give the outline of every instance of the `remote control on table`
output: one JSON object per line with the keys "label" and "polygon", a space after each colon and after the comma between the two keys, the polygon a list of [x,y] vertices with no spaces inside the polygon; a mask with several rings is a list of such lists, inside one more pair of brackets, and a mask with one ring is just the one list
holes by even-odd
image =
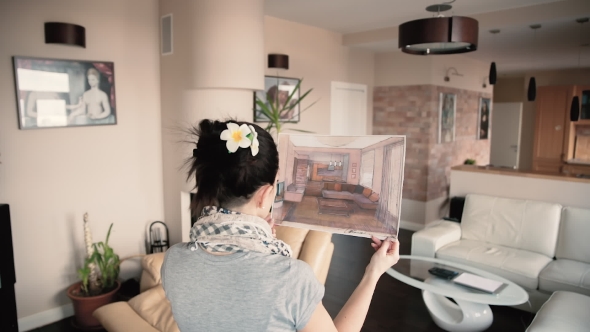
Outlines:
{"label": "remote control on table", "polygon": [[434,267],[428,270],[431,274],[444,279],[450,280],[459,275],[459,272],[454,271],[442,268]]}

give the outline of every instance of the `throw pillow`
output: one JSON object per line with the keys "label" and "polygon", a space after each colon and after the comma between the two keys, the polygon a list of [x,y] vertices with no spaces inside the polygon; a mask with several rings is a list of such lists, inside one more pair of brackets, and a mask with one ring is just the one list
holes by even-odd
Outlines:
{"label": "throw pillow", "polygon": [[334,190],[337,191],[341,191],[342,189],[342,185],[341,183],[338,183],[334,184]]}
{"label": "throw pillow", "polygon": [[372,191],[371,189],[367,188],[365,188],[362,193],[363,195],[364,196],[368,198],[371,195]]}
{"label": "throw pillow", "polygon": [[374,192],[368,197],[370,201],[375,202],[377,202],[379,199],[379,194],[378,194]]}
{"label": "throw pillow", "polygon": [[333,183],[324,183],[324,189],[329,190],[334,190],[335,184]]}
{"label": "throw pillow", "polygon": [[342,191],[346,191],[352,194],[356,188],[356,185],[348,184],[342,184]]}
{"label": "throw pillow", "polygon": [[362,194],[364,189],[364,187],[360,185],[356,185],[355,188],[354,193],[358,194]]}

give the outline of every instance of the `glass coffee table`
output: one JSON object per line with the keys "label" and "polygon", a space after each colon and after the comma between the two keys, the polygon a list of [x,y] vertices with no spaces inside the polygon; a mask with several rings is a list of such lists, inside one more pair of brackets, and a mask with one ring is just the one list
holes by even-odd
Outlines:
{"label": "glass coffee table", "polygon": [[[398,263],[388,270],[387,274],[402,282],[422,290],[422,296],[432,318],[438,326],[447,331],[482,331],[486,329],[492,324],[493,316],[490,305],[518,305],[528,301],[528,294],[523,288],[508,280],[489,272],[466,265],[440,259],[416,256],[402,255]],[[505,283],[505,287],[496,294],[491,294],[456,284],[452,281],[433,276],[427,271],[433,267],[438,267],[460,272],[466,272]]]}

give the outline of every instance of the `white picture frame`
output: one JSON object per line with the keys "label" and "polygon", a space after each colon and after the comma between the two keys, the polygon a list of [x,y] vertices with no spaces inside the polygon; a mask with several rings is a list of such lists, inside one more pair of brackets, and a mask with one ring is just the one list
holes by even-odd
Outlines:
{"label": "white picture frame", "polygon": [[455,137],[456,107],[456,94],[441,92],[439,98],[439,114],[438,137],[438,144],[450,143],[455,141]]}
{"label": "white picture frame", "polygon": [[486,140],[490,138],[489,132],[491,121],[491,114],[492,110],[491,105],[491,99],[489,98],[480,97],[478,106],[478,110],[476,140]]}

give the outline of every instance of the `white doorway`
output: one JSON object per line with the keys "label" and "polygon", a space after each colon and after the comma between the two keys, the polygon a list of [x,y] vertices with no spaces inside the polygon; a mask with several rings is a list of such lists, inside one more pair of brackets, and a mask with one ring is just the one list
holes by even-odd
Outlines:
{"label": "white doorway", "polygon": [[367,85],[339,82],[331,82],[331,98],[330,135],[367,135]]}
{"label": "white doorway", "polygon": [[492,113],[492,130],[491,141],[490,164],[494,166],[502,167],[506,167],[518,169],[519,165],[520,137],[521,133],[522,111],[523,103],[494,103]]}

